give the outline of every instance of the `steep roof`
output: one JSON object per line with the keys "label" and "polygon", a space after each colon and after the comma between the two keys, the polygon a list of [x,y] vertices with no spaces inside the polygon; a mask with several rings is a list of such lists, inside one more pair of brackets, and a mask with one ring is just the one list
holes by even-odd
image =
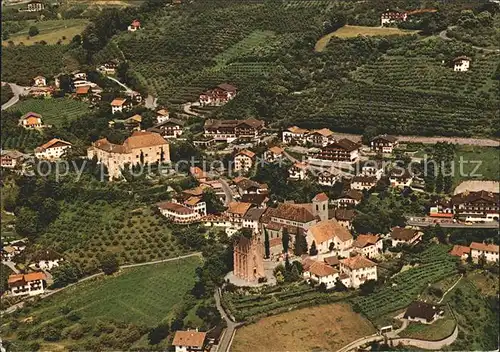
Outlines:
{"label": "steep roof", "polygon": [[181,214],[190,214],[195,212],[191,209],[183,205],[171,202],[163,202],[156,205],[161,209],[166,210]]}
{"label": "steep roof", "polygon": [[325,263],[331,266],[334,266],[339,265],[340,262],[338,256],[330,256],[328,257],[324,257],[323,259]]}
{"label": "steep roof", "polygon": [[255,157],[255,153],[251,151],[244,149],[242,150],[241,150],[235,155],[244,155],[248,157],[253,159]]}
{"label": "steep roof", "polygon": [[237,214],[242,216],[246,214],[246,213],[252,206],[252,204],[250,203],[236,202],[231,202],[228,207],[228,210],[226,210],[230,213]]}
{"label": "steep roof", "polygon": [[267,150],[271,152],[274,154],[279,155],[283,154],[284,150],[285,149],[275,146],[272,147]]}
{"label": "steep roof", "polygon": [[308,271],[315,275],[319,277],[324,277],[336,274],[338,271],[331,266],[323,262],[315,261],[309,266],[310,267]]}
{"label": "steep roof", "polygon": [[330,144],[326,147],[324,148],[337,148],[342,149],[348,152],[350,152],[356,150],[360,148],[359,144],[353,141],[344,138],[334,142]]}
{"label": "steep roof", "polygon": [[420,301],[414,301],[408,307],[404,315],[404,319],[409,317],[414,318],[422,318],[428,321],[432,321],[436,313],[439,312],[439,308],[435,305]]}
{"label": "steep roof", "polygon": [[379,135],[373,138],[372,141],[381,140],[383,140],[387,142],[394,143],[397,141],[397,137],[391,135],[383,134],[384,135]]}
{"label": "steep roof", "polygon": [[34,112],[29,112],[25,114],[21,117],[21,120],[28,119],[26,118],[33,117],[41,119],[42,117],[43,116],[39,114]]}
{"label": "steep roof", "polygon": [[190,331],[176,331],[172,344],[172,345],[177,346],[196,347],[201,349],[204,345],[206,336],[206,332]]}
{"label": "steep roof", "polygon": [[88,94],[91,87],[89,86],[91,85],[87,85],[85,86],[81,86],[76,88],[76,94]]}
{"label": "steep roof", "polygon": [[161,109],[156,112],[158,115],[165,116],[169,116],[169,111],[167,109],[163,108]]}
{"label": "steep roof", "polygon": [[191,175],[197,179],[203,178],[207,178],[207,174],[200,168],[195,166],[196,167],[190,167],[190,169],[189,170]]}
{"label": "steep roof", "polygon": [[281,203],[275,208],[268,208],[269,216],[292,221],[303,223],[307,223],[315,220],[315,216],[309,210],[302,206],[294,204],[286,203]]}
{"label": "steep roof", "polygon": [[69,146],[73,145],[71,143],[60,139],[54,138],[52,139],[46,143],[35,149],[35,152],[42,152],[48,149],[63,146]]}
{"label": "steep roof", "polygon": [[494,244],[486,244],[484,243],[472,242],[470,246],[471,250],[473,249],[476,250],[491,252],[499,253],[499,246]]}
{"label": "steep roof", "polygon": [[354,200],[361,201],[363,198],[363,193],[359,191],[351,189],[346,192],[344,192],[342,196],[339,198],[349,198]]}
{"label": "steep roof", "polygon": [[337,220],[340,221],[352,221],[355,216],[356,216],[356,212],[352,209],[340,208],[336,209],[331,209],[332,213],[332,216],[328,216],[333,217]]}
{"label": "steep roof", "polygon": [[266,211],[264,210],[266,209],[252,208],[248,210],[244,216],[244,220],[245,219],[257,221],[261,218],[262,214]]}
{"label": "steep roof", "polygon": [[458,245],[454,245],[454,246],[450,252],[448,253],[451,255],[461,257],[465,254],[469,254],[471,249],[472,248],[464,246]]}
{"label": "steep roof", "polygon": [[219,88],[226,91],[231,92],[237,91],[237,88],[234,86],[230,84],[226,83],[222,83],[217,86]]}
{"label": "steep roof", "polygon": [[365,257],[361,255],[356,256],[348,258],[341,260],[341,263],[346,266],[353,270],[361,269],[362,268],[375,267],[376,265],[375,263]]}
{"label": "steep roof", "polygon": [[293,126],[288,128],[287,127],[287,132],[288,131],[295,134],[302,134],[309,133],[309,131],[308,129],[304,129],[297,126]]}
{"label": "steep roof", "polygon": [[111,102],[111,106],[121,106],[126,102],[126,98],[116,98]]}
{"label": "steep roof", "polygon": [[357,237],[353,244],[354,247],[360,248],[364,248],[371,245],[375,245],[380,239],[381,238],[377,235],[373,235],[363,234]]}
{"label": "steep roof", "polygon": [[451,202],[454,204],[470,203],[473,202],[482,201],[490,203],[498,203],[500,198],[498,193],[489,192],[483,190],[475,192],[465,192],[457,194],[452,197]]}
{"label": "steep roof", "polygon": [[268,199],[268,195],[266,194],[245,194],[241,196],[241,201],[246,203],[250,203],[258,206],[262,204]]}
{"label": "steep roof", "polygon": [[329,137],[333,135],[334,134],[330,129],[326,128],[321,128],[323,129],[314,130],[310,131],[309,134],[309,135],[313,134],[317,134],[321,135],[325,137]]}
{"label": "steep roof", "polygon": [[418,231],[413,229],[409,228],[394,227],[391,232],[391,238],[398,240],[407,241],[411,240],[413,238],[417,235]]}
{"label": "steep roof", "polygon": [[320,221],[308,229],[313,236],[317,244],[319,244],[337,237],[340,241],[344,242],[348,241],[352,239],[352,235],[346,228],[342,226],[334,219]]}
{"label": "steep roof", "polygon": [[315,202],[319,202],[328,201],[329,199],[327,195],[323,192],[318,194],[313,198],[314,203]]}
{"label": "steep roof", "polygon": [[160,134],[152,132],[135,131],[131,136],[126,139],[123,145],[127,148],[130,149],[143,148],[156,146],[163,145],[167,145],[168,143]]}

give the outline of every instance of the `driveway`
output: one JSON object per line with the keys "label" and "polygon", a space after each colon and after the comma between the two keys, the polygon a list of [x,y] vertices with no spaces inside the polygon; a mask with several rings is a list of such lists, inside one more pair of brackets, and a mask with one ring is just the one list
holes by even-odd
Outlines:
{"label": "driveway", "polygon": [[7,83],[11,88],[12,91],[14,95],[11,99],[1,106],[1,110],[5,110],[16,104],[19,100],[19,96],[24,96],[28,94],[28,90],[24,89],[30,87],[25,87],[12,83]]}
{"label": "driveway", "polygon": [[205,116],[201,114],[192,110],[191,109],[192,106],[199,106],[199,103],[197,102],[189,102],[182,105],[183,111],[187,114],[192,116],[203,117]]}
{"label": "driveway", "polygon": [[216,352],[228,352],[230,348],[237,327],[243,325],[243,323],[236,323],[230,318],[228,316],[220,302],[221,294],[220,288],[218,288],[214,294],[214,297],[216,302],[216,306],[221,316],[225,321],[227,325],[226,329],[220,340]]}

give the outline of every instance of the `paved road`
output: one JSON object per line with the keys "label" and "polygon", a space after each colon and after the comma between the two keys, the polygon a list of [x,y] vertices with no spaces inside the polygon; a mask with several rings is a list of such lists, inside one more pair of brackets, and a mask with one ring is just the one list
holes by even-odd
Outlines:
{"label": "paved road", "polygon": [[[157,98],[151,95],[148,95],[144,101],[146,109],[155,110],[157,106]],[[113,77],[109,76],[105,76],[109,79],[113,81],[125,89],[126,94],[130,94],[135,91],[117,79]]]}
{"label": "paved road", "polygon": [[13,83],[7,83],[11,88],[14,95],[11,99],[1,106],[1,110],[5,110],[14,105],[19,101],[19,96],[23,96],[28,94],[28,91],[24,89],[29,87],[18,86],[20,85],[18,85]]}
{"label": "paved road", "polygon": [[191,110],[191,106],[197,106],[195,105],[199,103],[195,103],[189,102],[182,105],[183,110],[186,114],[199,117],[203,117],[205,116],[195,111]]}
{"label": "paved road", "polygon": [[10,261],[2,261],[1,263],[9,267],[14,273],[19,274],[20,272],[16,267],[14,262]]}
{"label": "paved road", "polygon": [[[190,254],[168,259],[161,260],[142,263],[132,264],[120,266],[120,269],[125,269],[143,266],[150,265],[158,264],[183,259],[196,256],[201,257],[203,253],[199,252],[195,252]],[[58,289],[52,290],[39,296],[39,297],[44,298],[48,297],[56,293],[86,281],[90,280],[99,276],[104,275],[104,273],[100,272],[84,278],[80,279],[79,281]],[[12,306],[1,312],[1,315],[11,313],[18,309],[23,307],[25,300]],[[28,300],[33,300],[33,298],[29,298]]]}
{"label": "paved road", "polygon": [[478,228],[491,229],[495,229],[499,227],[499,223],[495,221],[488,222],[482,223],[471,223],[469,226],[464,223],[444,222],[434,222],[434,219],[430,219],[426,217],[407,217],[407,224],[411,226],[416,226],[423,227],[434,226],[437,224],[444,228]]}
{"label": "paved road", "polygon": [[[438,137],[440,136],[432,137],[416,136],[400,135],[396,135],[400,142],[407,142],[429,144],[434,144],[438,142],[445,142],[462,145],[471,145],[489,147],[500,147],[500,141],[498,140],[483,138],[474,138],[452,137]],[[361,135],[355,134],[335,133],[341,138],[346,138],[350,139],[354,141],[361,141]]]}
{"label": "paved road", "polygon": [[221,294],[219,287],[214,294],[214,297],[216,302],[216,306],[221,316],[225,320],[227,327],[219,343],[217,348],[217,352],[228,352],[232,343],[235,332],[237,327],[243,325],[243,323],[236,323],[230,318],[228,316],[220,302],[220,296]]}
{"label": "paved road", "polygon": [[[452,26],[444,30],[439,33],[440,38],[444,40],[449,41],[455,40],[454,38],[448,37],[447,32],[449,29],[453,29],[457,26]],[[487,52],[500,52],[500,49],[491,49],[482,47],[472,46],[473,48],[477,50],[481,50]]]}
{"label": "paved road", "polygon": [[225,194],[225,205],[228,206],[229,204],[230,203],[234,201],[234,199],[232,191],[229,185],[226,180],[221,177],[219,180],[221,183],[222,188]]}

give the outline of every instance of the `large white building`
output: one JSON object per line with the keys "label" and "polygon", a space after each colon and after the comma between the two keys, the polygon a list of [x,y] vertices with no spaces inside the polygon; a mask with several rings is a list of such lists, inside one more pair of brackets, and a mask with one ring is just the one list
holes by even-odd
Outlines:
{"label": "large white building", "polygon": [[9,276],[8,281],[8,285],[10,292],[13,296],[17,296],[28,295],[33,296],[41,294],[44,292],[44,282],[46,279],[46,275],[42,272],[35,272],[27,274],[14,274]]}
{"label": "large white building", "polygon": [[307,257],[302,263],[303,267],[303,278],[314,282],[318,284],[324,284],[328,290],[334,288],[336,283],[339,278],[339,271],[331,266],[323,262],[319,261],[315,261]]}
{"label": "large white building", "polygon": [[497,262],[498,264],[499,258],[499,245],[480,243],[476,242],[472,242],[470,246],[470,255],[474,261],[478,261],[480,257],[484,255],[484,258],[489,262]]}
{"label": "large white building", "polygon": [[42,160],[48,160],[52,161],[60,159],[67,151],[71,149],[72,145],[71,143],[57,138],[53,138],[48,142],[44,144],[39,147],[35,148],[35,158]]}
{"label": "large white building", "polygon": [[353,244],[353,249],[357,252],[369,258],[376,258],[382,253],[383,249],[383,242],[381,238],[377,235],[359,235],[356,239]]}
{"label": "large white building", "polygon": [[255,159],[255,155],[256,154],[251,151],[245,149],[238,152],[237,153],[234,158],[234,171],[238,171],[247,172],[251,170],[253,168]]}
{"label": "large white building", "polygon": [[353,243],[353,238],[348,229],[342,226],[334,219],[323,220],[315,224],[308,229],[306,238],[309,248],[314,241],[319,254],[332,252],[336,254],[344,257],[349,255],[349,251]]}
{"label": "large white building", "polygon": [[466,72],[470,69],[470,65],[471,59],[465,56],[462,56],[458,57],[453,60],[454,70],[456,72]]}
{"label": "large white building", "polygon": [[347,258],[340,261],[340,270],[342,274],[341,277],[344,276],[349,279],[349,285],[345,285],[353,288],[358,288],[360,285],[369,280],[377,280],[377,269],[376,264],[367,258],[361,255],[356,256]]}

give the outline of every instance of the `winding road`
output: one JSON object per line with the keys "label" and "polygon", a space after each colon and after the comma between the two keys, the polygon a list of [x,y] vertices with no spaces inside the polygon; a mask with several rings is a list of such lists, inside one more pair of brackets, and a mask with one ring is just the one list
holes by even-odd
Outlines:
{"label": "winding road", "polygon": [[[14,83],[5,83],[10,86],[12,91],[14,95],[11,99],[1,106],[1,110],[5,110],[16,104],[19,100],[19,96],[24,96],[28,94],[28,90],[26,90],[27,87],[20,86]],[[4,84],[3,81],[2,84]]]}
{"label": "winding road", "polygon": [[233,338],[237,328],[244,323],[237,323],[232,320],[227,314],[221,304],[220,300],[221,296],[221,291],[219,287],[214,294],[214,297],[216,302],[216,306],[221,316],[225,321],[227,325],[226,329],[222,337],[219,342],[216,352],[228,352],[232,343]]}
{"label": "winding road", "polygon": [[[157,98],[151,95],[148,95],[144,101],[146,109],[155,110],[157,106]],[[131,94],[135,91],[117,79],[111,76],[105,76],[109,79],[113,81],[123,88],[124,88],[126,94]]]}

